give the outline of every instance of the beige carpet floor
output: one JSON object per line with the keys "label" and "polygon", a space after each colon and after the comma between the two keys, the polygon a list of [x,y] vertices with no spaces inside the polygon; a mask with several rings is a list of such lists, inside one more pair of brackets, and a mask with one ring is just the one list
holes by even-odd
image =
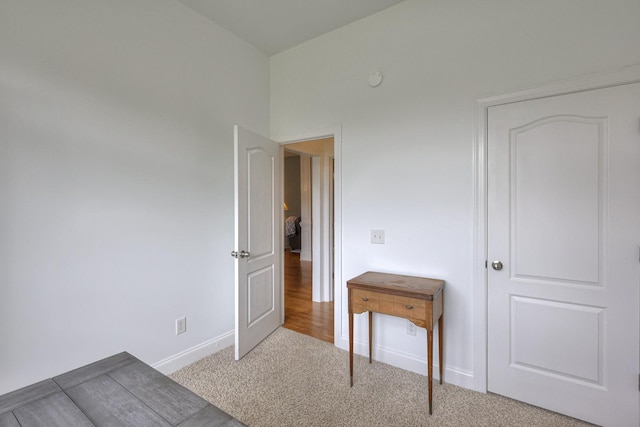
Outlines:
{"label": "beige carpet floor", "polygon": [[172,374],[172,378],[251,427],[268,426],[347,426],[352,427],[387,426],[585,426],[589,424],[497,395],[479,393],[448,384],[434,382],[433,415],[428,416],[427,377],[377,362],[369,364],[367,358],[354,356],[354,386],[349,388],[348,353],[328,343],[283,328],[279,328],[239,362],[233,361],[233,348],[229,347]]}

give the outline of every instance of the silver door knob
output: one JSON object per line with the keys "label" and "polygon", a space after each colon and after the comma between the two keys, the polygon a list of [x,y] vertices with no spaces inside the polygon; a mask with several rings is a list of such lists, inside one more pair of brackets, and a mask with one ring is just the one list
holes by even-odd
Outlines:
{"label": "silver door knob", "polygon": [[231,256],[237,259],[238,258],[248,258],[250,255],[250,253],[243,250],[239,252],[235,251],[233,251],[231,252]]}
{"label": "silver door knob", "polygon": [[492,268],[497,271],[498,271],[502,270],[503,266],[502,262],[498,261],[493,261],[491,264]]}

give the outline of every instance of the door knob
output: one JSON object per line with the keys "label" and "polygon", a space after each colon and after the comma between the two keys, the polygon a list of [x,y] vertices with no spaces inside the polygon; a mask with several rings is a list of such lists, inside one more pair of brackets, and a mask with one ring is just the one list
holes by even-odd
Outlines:
{"label": "door knob", "polygon": [[503,266],[502,262],[498,261],[493,261],[491,264],[493,269],[497,271],[498,271],[502,270]]}
{"label": "door knob", "polygon": [[235,251],[233,251],[231,252],[231,256],[237,259],[238,258],[248,258],[250,255],[250,253],[243,250],[239,252]]}

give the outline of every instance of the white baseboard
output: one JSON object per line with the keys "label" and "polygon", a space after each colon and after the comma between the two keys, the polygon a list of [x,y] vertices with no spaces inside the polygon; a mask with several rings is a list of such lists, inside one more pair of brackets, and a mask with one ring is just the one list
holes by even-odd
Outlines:
{"label": "white baseboard", "polygon": [[[389,348],[378,346],[374,346],[373,351],[373,359],[380,362],[384,363],[426,376],[427,374],[427,364],[425,359],[421,359],[409,354],[397,351]],[[445,366],[444,371],[444,378],[447,383],[473,390],[475,389],[474,373]],[[354,341],[354,353],[368,357],[368,343],[364,342]],[[336,345],[340,348],[347,351],[349,350],[349,343],[347,337],[341,337],[339,341]],[[434,380],[439,380],[439,366],[434,363],[433,370],[433,374]]]}
{"label": "white baseboard", "polygon": [[235,333],[233,330],[224,334],[204,342],[160,361],[151,366],[166,375],[170,374],[201,359],[217,352],[229,346],[234,344],[234,337]]}

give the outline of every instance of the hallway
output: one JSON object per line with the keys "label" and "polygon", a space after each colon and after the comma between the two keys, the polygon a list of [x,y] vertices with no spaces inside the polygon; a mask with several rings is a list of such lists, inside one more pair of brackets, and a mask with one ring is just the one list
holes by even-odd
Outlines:
{"label": "hallway", "polygon": [[334,343],[334,324],[334,302],[312,302],[312,263],[308,261],[300,261],[300,254],[286,250],[284,254],[285,300],[285,322],[283,326],[288,329],[325,341]]}

